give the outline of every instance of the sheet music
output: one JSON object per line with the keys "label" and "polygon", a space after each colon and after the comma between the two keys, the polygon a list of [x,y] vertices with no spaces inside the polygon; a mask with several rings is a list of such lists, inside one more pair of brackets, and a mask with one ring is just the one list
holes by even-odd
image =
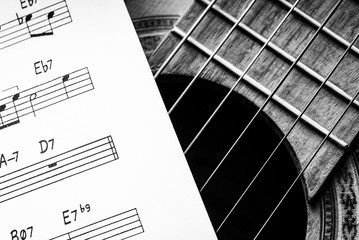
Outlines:
{"label": "sheet music", "polygon": [[0,2],[0,57],[1,70],[0,93],[0,238],[12,240],[35,240],[136,239],[217,239],[214,232],[176,137],[123,2],[116,0],[95,1],[63,0],[16,0]]}

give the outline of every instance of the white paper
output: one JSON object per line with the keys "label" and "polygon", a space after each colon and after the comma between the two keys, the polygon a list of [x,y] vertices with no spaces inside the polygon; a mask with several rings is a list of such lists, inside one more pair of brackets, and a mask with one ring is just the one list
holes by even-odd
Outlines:
{"label": "white paper", "polygon": [[63,1],[20,0],[16,1],[0,1],[0,62],[1,66],[0,99],[0,239],[19,240],[31,239],[42,240],[125,239],[217,239],[214,232],[176,137],[123,2],[116,0],[88,1],[70,0]]}

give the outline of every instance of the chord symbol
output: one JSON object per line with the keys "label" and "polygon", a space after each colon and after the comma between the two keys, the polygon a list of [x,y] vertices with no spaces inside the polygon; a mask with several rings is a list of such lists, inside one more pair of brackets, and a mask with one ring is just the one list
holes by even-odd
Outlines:
{"label": "chord symbol", "polygon": [[144,229],[140,218],[136,208],[121,213],[110,217],[105,218],[101,220],[88,225],[77,229],[59,236],[49,239],[52,240],[84,240],[109,239],[113,240],[118,239],[118,240],[130,238],[140,234],[144,233]]}
{"label": "chord symbol", "polygon": [[4,175],[0,175],[0,203],[13,199],[47,186],[69,178],[70,177],[86,172],[112,162],[118,160],[113,154],[113,147],[108,140],[111,136],[107,136],[60,154],[12,172]]}

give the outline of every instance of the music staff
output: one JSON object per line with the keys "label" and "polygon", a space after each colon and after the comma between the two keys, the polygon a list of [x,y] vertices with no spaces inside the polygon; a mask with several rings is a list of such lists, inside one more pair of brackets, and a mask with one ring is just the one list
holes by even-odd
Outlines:
{"label": "music staff", "polygon": [[72,19],[67,5],[66,0],[64,0],[24,16],[19,16],[16,13],[16,19],[15,19],[4,24],[0,25],[0,50],[11,46],[18,43],[34,37],[40,37],[44,36],[53,35],[55,29],[72,22]]}
{"label": "music staff", "polygon": [[136,208],[99,221],[65,234],[49,239],[52,240],[85,240],[108,239],[126,239],[135,236],[144,232],[144,230]]}
{"label": "music staff", "polygon": [[0,177],[0,203],[7,201],[44,187],[50,185],[68,178],[98,167],[116,160],[119,158],[111,136],[108,136],[89,143],[71,150],[34,164],[4,175]]}
{"label": "music staff", "polygon": [[78,70],[29,89],[18,93],[11,97],[0,99],[0,130],[13,125],[20,123],[20,118],[29,114],[36,116],[36,112],[40,110],[60,102],[84,93],[94,89],[91,77],[87,68],[83,68]]}

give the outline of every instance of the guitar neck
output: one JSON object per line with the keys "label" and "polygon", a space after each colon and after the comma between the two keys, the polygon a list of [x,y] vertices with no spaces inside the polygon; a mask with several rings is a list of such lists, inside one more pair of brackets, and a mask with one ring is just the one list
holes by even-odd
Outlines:
{"label": "guitar neck", "polygon": [[[354,1],[344,1],[336,6],[338,1],[300,1],[297,5],[292,1],[281,0],[275,1],[256,1],[253,6],[249,5],[251,1],[239,1],[235,0],[217,1],[191,33],[191,28],[211,2],[207,0],[197,0],[176,25],[149,60],[155,74],[160,68],[161,74],[173,74],[197,77],[220,84],[248,99],[266,114],[278,127],[295,154],[299,173],[303,171],[303,180],[308,199],[312,199],[317,193],[336,165],[344,156],[346,151],[355,141],[359,128],[359,101],[355,98],[359,89],[359,83],[357,70],[359,66],[359,44],[356,38],[359,27],[359,4]],[[166,60],[175,49],[179,49],[167,64]]]}

